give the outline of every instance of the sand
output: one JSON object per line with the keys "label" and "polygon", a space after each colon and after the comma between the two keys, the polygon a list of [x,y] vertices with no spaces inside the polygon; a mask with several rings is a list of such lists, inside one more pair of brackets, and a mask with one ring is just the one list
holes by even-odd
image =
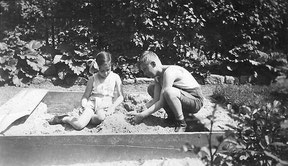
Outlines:
{"label": "sand", "polygon": [[[48,134],[57,135],[63,135],[67,134],[71,135],[76,134],[95,134],[99,133],[103,134],[108,133],[174,133],[174,128],[166,125],[163,120],[167,116],[164,110],[162,109],[158,111],[149,117],[143,120],[143,122],[139,124],[131,124],[127,118],[126,113],[130,111],[139,111],[144,104],[150,99],[149,96],[141,94],[135,95],[130,95],[126,96],[124,101],[121,105],[116,108],[115,113],[107,117],[104,122],[97,126],[89,125],[83,129],[79,131],[75,130],[71,126],[67,124],[49,125],[47,120],[52,118],[56,114],[52,114],[47,112],[47,105],[41,102],[33,112],[30,116],[23,117],[12,124],[4,134],[5,135],[50,135]],[[218,105],[216,105],[206,98],[204,101],[204,105],[200,111],[188,120],[188,131],[207,131],[207,129],[210,129],[210,121],[208,117],[216,108],[213,130],[216,131],[229,129],[226,124],[238,125],[228,116],[228,111]]]}

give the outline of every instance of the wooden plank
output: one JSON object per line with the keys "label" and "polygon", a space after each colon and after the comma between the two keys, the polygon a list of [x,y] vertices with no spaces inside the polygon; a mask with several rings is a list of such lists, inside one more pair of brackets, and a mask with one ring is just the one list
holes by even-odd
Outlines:
{"label": "wooden plank", "polygon": [[[198,133],[194,133],[187,133],[155,134],[108,134],[86,135],[58,135],[36,136],[0,136],[0,165],[11,165],[20,166],[35,165],[39,166],[46,165],[93,165],[98,162],[125,161],[133,161],[170,158],[174,158],[197,157],[191,152],[186,152],[181,151],[181,147],[187,143],[189,143],[199,147],[207,146],[208,142],[209,132]],[[224,132],[212,133],[212,145],[220,145],[216,137],[224,135]]]}
{"label": "wooden plank", "polygon": [[4,133],[7,128],[8,127],[16,120],[24,116],[29,115],[30,115],[46,94],[49,90],[39,89],[23,89],[17,94],[0,107],[0,133]]}

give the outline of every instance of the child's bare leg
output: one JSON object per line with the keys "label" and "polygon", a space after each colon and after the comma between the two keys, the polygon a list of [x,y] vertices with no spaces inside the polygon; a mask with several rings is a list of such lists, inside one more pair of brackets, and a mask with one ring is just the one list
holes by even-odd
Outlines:
{"label": "child's bare leg", "polygon": [[171,110],[172,110],[174,114],[176,119],[176,123],[175,132],[184,132],[186,129],[187,125],[184,119],[184,117],[182,109],[182,104],[180,100],[181,93],[179,89],[172,87],[170,88],[166,88],[164,91],[163,96],[166,102],[169,106]]}
{"label": "child's bare leg", "polygon": [[81,130],[82,129],[86,126],[87,126],[87,125],[91,119],[93,115],[94,114],[93,109],[88,108],[83,111],[83,112],[79,117],[75,117],[67,116],[62,119],[63,123],[67,123],[71,125],[71,126],[77,130]]}
{"label": "child's bare leg", "polygon": [[[165,100],[164,106],[163,107],[165,111],[168,116],[167,120],[168,119],[167,123],[172,123],[169,121],[173,121],[175,118],[175,116],[173,112],[169,107],[169,106]],[[154,87],[155,87],[154,83],[152,83],[148,86],[147,91],[148,93],[153,99],[154,95]]]}
{"label": "child's bare leg", "polygon": [[167,104],[168,104],[170,108],[173,112],[175,116],[176,119],[179,120],[183,120],[184,118],[184,116],[182,110],[182,105],[180,100],[180,96],[181,94],[179,89],[172,87],[171,88],[167,88],[165,89],[163,94]]}
{"label": "child's bare leg", "polygon": [[97,109],[97,113],[93,115],[92,115],[91,119],[91,123],[95,125],[97,125],[103,122],[106,117],[106,114],[104,110],[102,109],[98,110]]}

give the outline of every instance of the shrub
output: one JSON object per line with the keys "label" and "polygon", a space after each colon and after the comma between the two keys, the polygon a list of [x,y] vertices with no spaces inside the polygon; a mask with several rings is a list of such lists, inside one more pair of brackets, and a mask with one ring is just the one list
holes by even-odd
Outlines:
{"label": "shrub", "polygon": [[6,84],[4,83],[13,84],[19,86],[23,83],[27,83],[34,77],[39,74],[45,63],[45,59],[42,55],[39,49],[42,45],[42,43],[38,41],[34,40],[30,41],[31,42],[26,42],[20,39],[21,35],[18,28],[15,31],[7,33],[7,37],[0,44],[0,65],[1,63],[0,70],[1,75],[0,78],[0,84]]}
{"label": "shrub", "polygon": [[287,121],[288,115],[287,107],[283,106],[280,102],[275,100],[274,102],[266,104],[263,106],[255,108],[245,107],[246,114],[240,116],[231,114],[231,117],[238,121],[240,123],[235,127],[228,124],[233,130],[226,131],[224,135],[216,137],[219,143],[218,145],[212,145],[212,138],[213,132],[212,128],[214,120],[214,116],[216,109],[213,112],[209,117],[211,124],[210,132],[208,138],[209,145],[204,147],[199,147],[189,144],[184,146],[190,147],[190,151],[196,153],[208,165],[259,165],[288,165],[288,159],[287,155],[288,149],[288,119]]}
{"label": "shrub", "polygon": [[233,164],[248,165],[288,165],[288,156],[287,158],[288,147],[287,143],[288,139],[287,130],[288,132],[288,120],[287,122],[288,114],[287,107],[283,107],[276,99],[273,103],[269,103],[264,106],[260,107],[256,109],[252,109],[248,108],[245,116],[241,116],[236,118],[240,123],[235,129],[235,133],[233,136],[237,143],[230,147],[227,154],[233,158]]}

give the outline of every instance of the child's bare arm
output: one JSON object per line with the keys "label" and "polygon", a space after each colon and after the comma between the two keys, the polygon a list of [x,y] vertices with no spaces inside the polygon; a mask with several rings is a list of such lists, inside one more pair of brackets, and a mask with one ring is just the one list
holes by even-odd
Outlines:
{"label": "child's bare arm", "polygon": [[117,92],[117,96],[113,96],[117,99],[113,102],[112,107],[116,108],[118,105],[122,103],[124,99],[123,94],[122,85],[121,81],[117,81],[115,85],[116,91]]}
{"label": "child's bare arm", "polygon": [[123,95],[122,84],[120,78],[116,81],[115,87],[116,93],[117,91],[116,95],[114,92],[115,97],[114,95],[114,100],[111,106],[110,105],[107,111],[107,114],[105,115],[110,115],[114,112],[116,107],[123,102],[124,98]]}
{"label": "child's bare arm", "polygon": [[131,112],[126,115],[131,116],[132,120],[136,123],[140,123],[144,118],[152,114],[158,110],[163,107],[163,103],[164,103],[163,97],[160,96],[160,100],[159,100],[154,104],[152,105],[147,109],[140,113],[135,112]]}
{"label": "child's bare arm", "polygon": [[147,102],[145,106],[147,107],[145,108],[148,108],[152,106],[154,104],[160,99],[161,87],[159,83],[155,83],[154,86],[155,84],[154,88],[154,92],[153,95],[154,93],[153,99],[148,102]]}
{"label": "child's bare arm", "polygon": [[157,101],[148,108],[142,112],[140,113],[145,117],[146,117],[152,114],[162,108],[164,104],[164,100],[162,96],[163,95],[161,95],[159,100]]}
{"label": "child's bare arm", "polygon": [[91,94],[93,86],[93,85],[94,80],[92,76],[90,79],[89,77],[89,79],[86,86],[85,91],[82,97],[81,102],[81,106],[84,107],[86,106],[88,99]]}
{"label": "child's bare arm", "polygon": [[161,90],[160,93],[158,91],[159,97],[160,99],[156,102],[153,104],[148,108],[142,112],[140,113],[132,113],[131,115],[135,117],[133,119],[135,123],[140,123],[143,119],[144,118],[152,114],[157,111],[164,106],[164,102],[163,93],[165,89],[165,88],[172,87],[173,84],[176,79],[179,79],[179,72],[174,70],[170,70],[170,72],[167,68],[167,70],[163,76],[163,85]]}
{"label": "child's bare arm", "polygon": [[[154,98],[156,98],[156,100],[150,106],[150,107],[147,106],[149,104],[145,105],[148,107],[147,112],[143,113],[143,115],[146,114],[146,116],[150,115],[158,110],[163,107],[164,104],[163,93],[166,87],[172,87],[174,82],[178,76],[177,71],[177,69],[175,73],[175,70],[171,70],[167,69],[163,76],[163,85],[161,90],[161,85],[160,87],[159,83],[155,84],[154,93]],[[151,110],[150,108],[151,107]]]}

